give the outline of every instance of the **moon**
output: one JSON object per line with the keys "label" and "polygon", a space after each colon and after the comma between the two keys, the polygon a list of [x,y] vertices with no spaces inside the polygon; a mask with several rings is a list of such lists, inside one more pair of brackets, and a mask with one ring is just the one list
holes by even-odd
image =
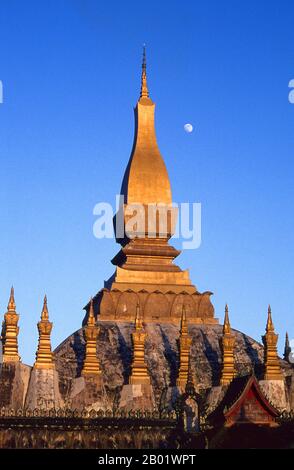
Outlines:
{"label": "moon", "polygon": [[192,124],[188,123],[187,122],[184,126],[184,128],[185,132],[190,133],[192,133],[193,129],[193,128]]}

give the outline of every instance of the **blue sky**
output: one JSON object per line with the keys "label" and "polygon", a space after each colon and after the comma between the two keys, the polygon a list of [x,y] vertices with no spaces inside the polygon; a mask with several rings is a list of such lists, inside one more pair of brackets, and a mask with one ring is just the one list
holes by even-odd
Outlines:
{"label": "blue sky", "polygon": [[[47,292],[50,315],[54,325],[52,340],[54,347],[80,326],[83,315],[82,308],[91,295],[96,293],[113,271],[110,260],[119,249],[113,240],[96,240],[92,234],[94,204],[101,201],[114,203],[131,149],[133,136],[133,109],[139,94],[141,45],[147,43],[148,79],[151,96],[157,104],[156,117],[158,141],[169,171],[175,202],[202,202],[202,246],[197,250],[184,252],[178,260],[182,268],[190,267],[191,276],[200,291],[212,290],[217,317],[223,318],[224,306],[228,301],[232,325],[259,340],[264,331],[268,304],[271,303],[274,321],[283,348],[285,330],[294,339],[293,309],[294,305],[293,188],[294,106],[288,101],[288,83],[294,76],[294,6],[292,1],[190,1],[108,2],[84,0],[32,1],[2,0],[0,12],[0,77],[4,90],[4,103],[0,105],[0,241],[0,311],[5,314],[11,283],[15,288],[17,308],[21,316],[19,342],[24,363],[33,361],[37,343],[37,327],[43,296]],[[185,133],[182,126],[189,121],[196,127],[192,134]]]}

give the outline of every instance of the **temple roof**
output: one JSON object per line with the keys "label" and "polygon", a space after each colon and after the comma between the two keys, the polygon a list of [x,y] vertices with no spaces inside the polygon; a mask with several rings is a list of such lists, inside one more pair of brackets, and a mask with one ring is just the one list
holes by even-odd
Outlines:
{"label": "temple roof", "polygon": [[[258,382],[254,374],[248,375],[238,377],[233,380],[228,387],[226,392],[223,398],[215,410],[210,414],[209,419],[212,422],[221,422],[226,419],[229,419],[233,414],[238,413],[240,408],[244,405],[245,401],[249,398],[251,402],[251,409],[258,402],[262,411],[270,416],[268,417],[274,418],[278,417],[279,413],[277,409],[270,403],[259,386]],[[248,396],[252,395],[256,399],[254,400]],[[256,417],[258,420],[258,413]]]}

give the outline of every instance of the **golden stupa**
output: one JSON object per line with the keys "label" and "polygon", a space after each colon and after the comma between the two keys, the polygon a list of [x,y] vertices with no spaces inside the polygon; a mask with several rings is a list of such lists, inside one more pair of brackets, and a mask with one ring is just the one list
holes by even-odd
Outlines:
{"label": "golden stupa", "polygon": [[[173,262],[180,252],[168,243],[174,233],[177,219],[177,210],[172,204],[171,185],[166,167],[157,144],[155,128],[155,105],[149,95],[146,70],[146,55],[144,49],[142,69],[140,97],[135,108],[135,131],[133,147],[123,180],[121,191],[123,203],[115,221],[119,216],[123,222],[123,234],[116,233],[117,240],[121,245],[121,249],[111,262],[117,267],[114,274],[105,284],[105,288],[98,292],[94,299],[95,313],[99,316],[99,320],[134,321],[136,314],[136,305],[140,305],[143,321],[153,322],[162,321],[176,323],[180,322],[183,308],[185,308],[188,321],[194,323],[218,323],[214,316],[214,309],[210,301],[211,292],[200,293],[190,280],[189,271],[182,269]],[[136,210],[136,204],[143,208],[143,223],[134,231],[126,232],[125,228]],[[152,222],[150,214],[155,215]]]}

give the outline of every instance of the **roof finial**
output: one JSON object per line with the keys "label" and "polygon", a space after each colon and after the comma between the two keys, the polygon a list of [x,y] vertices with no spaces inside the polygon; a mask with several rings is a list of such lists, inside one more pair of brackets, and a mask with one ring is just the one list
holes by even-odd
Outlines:
{"label": "roof finial", "polygon": [[143,53],[142,68],[141,85],[141,89],[140,98],[149,98],[149,93],[147,83],[146,63],[146,46],[147,45],[143,44]]}

